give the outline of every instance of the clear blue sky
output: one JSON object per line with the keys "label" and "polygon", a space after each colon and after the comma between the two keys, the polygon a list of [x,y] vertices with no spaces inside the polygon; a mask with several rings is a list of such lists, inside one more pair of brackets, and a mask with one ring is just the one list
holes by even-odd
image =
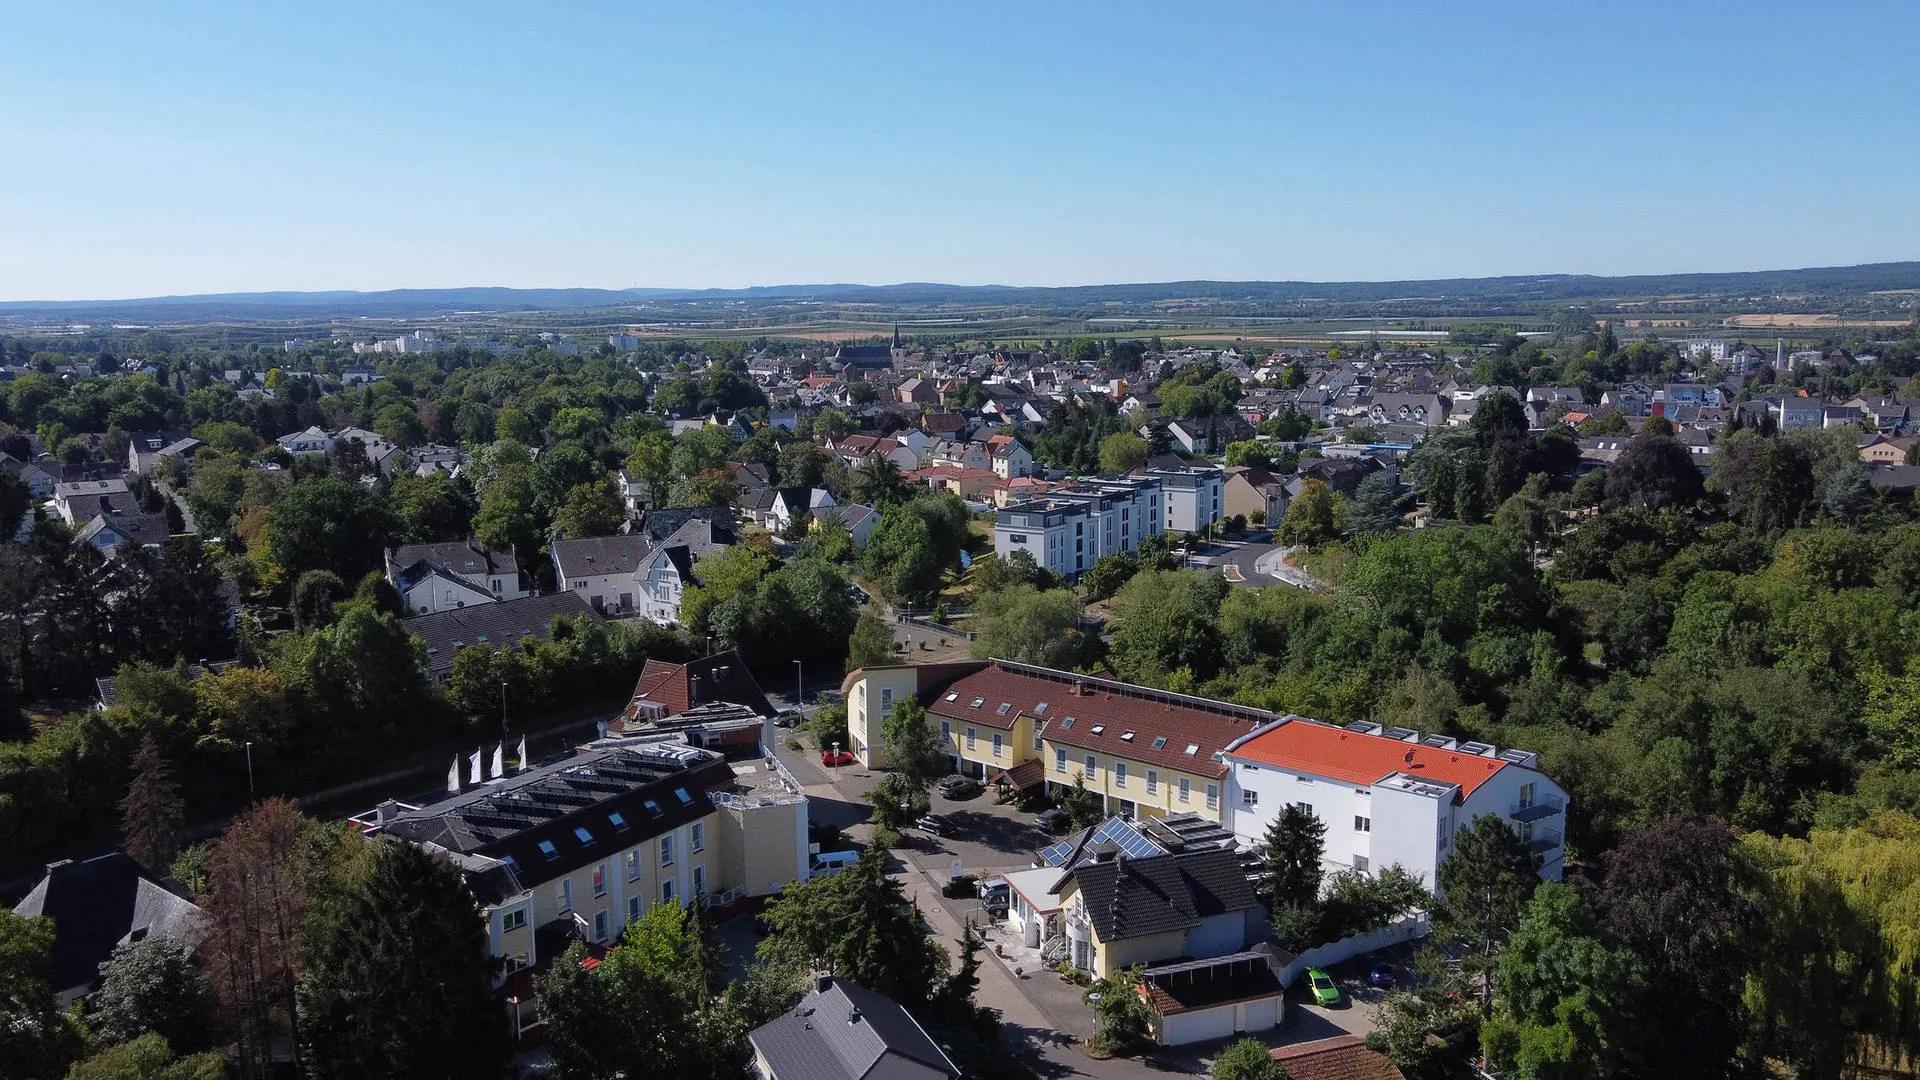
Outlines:
{"label": "clear blue sky", "polygon": [[834,281],[1058,284],[1181,279],[1376,279],[1548,272],[1636,273],[1829,265],[1920,257],[1920,3],[1634,2],[1056,3],[682,4],[290,3],[0,3],[0,299],[91,298],[218,291],[456,286],[723,286]]}

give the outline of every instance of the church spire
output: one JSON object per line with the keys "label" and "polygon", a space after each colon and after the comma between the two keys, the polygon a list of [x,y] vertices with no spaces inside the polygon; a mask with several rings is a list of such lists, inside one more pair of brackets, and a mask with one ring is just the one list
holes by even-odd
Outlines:
{"label": "church spire", "polygon": [[892,348],[897,350],[902,348],[902,344],[900,334],[898,322],[894,322]]}

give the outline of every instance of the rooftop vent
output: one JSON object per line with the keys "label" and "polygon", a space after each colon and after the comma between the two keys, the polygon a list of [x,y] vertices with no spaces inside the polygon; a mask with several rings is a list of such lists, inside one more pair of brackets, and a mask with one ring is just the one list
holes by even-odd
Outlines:
{"label": "rooftop vent", "polygon": [[1346,724],[1346,730],[1363,734],[1378,735],[1383,731],[1383,725],[1369,721],[1361,720]]}
{"label": "rooftop vent", "polygon": [[1379,733],[1384,737],[1401,741],[1412,742],[1420,742],[1420,733],[1416,730],[1399,727],[1389,727]]}
{"label": "rooftop vent", "polygon": [[1496,747],[1491,744],[1476,742],[1466,742],[1460,744],[1458,748],[1460,752],[1483,757],[1495,757],[1497,753]]}

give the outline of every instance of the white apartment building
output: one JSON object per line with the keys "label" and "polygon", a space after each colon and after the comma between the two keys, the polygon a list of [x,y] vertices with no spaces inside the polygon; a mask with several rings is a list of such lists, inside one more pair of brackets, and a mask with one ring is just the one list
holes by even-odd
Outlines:
{"label": "white apartment building", "polygon": [[1493,814],[1507,821],[1542,861],[1541,877],[1559,880],[1564,868],[1565,790],[1539,771],[1535,754],[1364,722],[1339,727],[1290,715],[1229,743],[1225,823],[1244,846],[1259,847],[1271,822],[1288,804],[1307,808],[1326,825],[1323,865],[1328,872],[1350,869],[1369,871],[1398,864],[1433,887],[1437,868],[1451,850],[1453,835],[1481,816]]}
{"label": "white apartment building", "polygon": [[1164,529],[1170,533],[1206,533],[1224,519],[1224,495],[1225,475],[1222,469],[1211,466],[1191,466],[1185,468],[1147,469],[1146,477],[1159,481],[1164,500]]}
{"label": "white apartment building", "polygon": [[995,552],[1001,560],[1022,549],[1028,552],[1039,567],[1075,580],[1104,555],[1135,551],[1143,537],[1163,533],[1164,495],[1159,481],[1151,477],[1124,476],[1109,478],[1091,478],[1048,492],[1044,498],[1007,506],[996,513]]}

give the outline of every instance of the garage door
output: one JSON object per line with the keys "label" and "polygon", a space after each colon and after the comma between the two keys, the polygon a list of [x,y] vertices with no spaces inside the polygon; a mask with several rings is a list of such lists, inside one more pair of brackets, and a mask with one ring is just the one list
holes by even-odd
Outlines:
{"label": "garage door", "polygon": [[1234,1007],[1229,1005],[1224,1007],[1179,1013],[1164,1018],[1162,1043],[1166,1045],[1178,1045],[1232,1036],[1235,1026]]}

